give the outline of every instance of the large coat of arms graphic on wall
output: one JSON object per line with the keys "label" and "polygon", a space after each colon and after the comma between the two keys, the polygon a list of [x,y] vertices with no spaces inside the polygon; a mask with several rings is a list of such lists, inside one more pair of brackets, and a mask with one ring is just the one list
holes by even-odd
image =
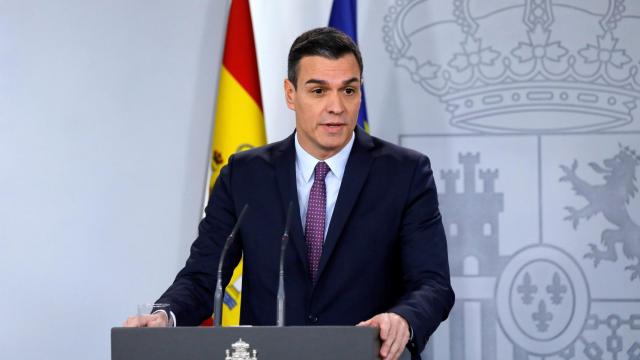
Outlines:
{"label": "large coat of arms graphic on wall", "polygon": [[458,300],[449,320],[438,329],[424,354],[429,359],[640,359],[640,200],[637,175],[640,164],[640,126],[638,104],[640,97],[640,1],[606,0],[397,0],[386,9],[380,35],[394,72],[404,75],[419,96],[437,99],[443,117],[449,120],[434,133],[428,118],[423,119],[422,133],[403,132],[398,142],[430,155],[439,186],[440,203],[449,243],[451,270]]}

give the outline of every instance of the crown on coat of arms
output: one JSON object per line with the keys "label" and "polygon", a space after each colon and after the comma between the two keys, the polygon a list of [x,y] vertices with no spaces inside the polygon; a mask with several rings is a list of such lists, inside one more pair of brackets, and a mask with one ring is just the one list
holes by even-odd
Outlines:
{"label": "crown on coat of arms", "polygon": [[[489,3],[477,0],[397,0],[384,18],[383,41],[395,65],[407,69],[413,81],[445,103],[451,125],[473,131],[570,132],[610,129],[630,124],[640,96],[640,75],[637,70],[640,51],[632,26],[639,16],[625,15],[628,6],[640,16],[640,4],[625,4],[623,0],[612,0],[586,4],[582,1],[516,0]],[[531,121],[531,112],[551,114],[560,112],[562,116],[541,116]],[[525,113],[529,114],[526,122],[517,117]]]}

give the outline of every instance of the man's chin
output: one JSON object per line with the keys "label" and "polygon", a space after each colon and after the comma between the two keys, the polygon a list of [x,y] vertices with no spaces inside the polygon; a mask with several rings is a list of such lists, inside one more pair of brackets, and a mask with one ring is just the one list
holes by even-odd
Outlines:
{"label": "man's chin", "polygon": [[343,137],[339,139],[330,139],[330,141],[326,141],[322,143],[322,147],[325,152],[334,153],[334,154],[340,151],[348,142],[348,140]]}

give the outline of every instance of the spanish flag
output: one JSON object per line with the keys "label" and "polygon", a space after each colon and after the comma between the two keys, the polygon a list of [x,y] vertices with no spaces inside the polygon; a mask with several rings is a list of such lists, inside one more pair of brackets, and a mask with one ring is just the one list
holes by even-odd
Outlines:
{"label": "spanish flag", "polygon": [[[234,153],[266,144],[266,138],[262,107],[258,70],[250,10],[248,0],[232,0],[229,13],[222,66],[220,73],[213,135],[211,164],[212,170],[210,185],[212,187],[222,167],[227,163],[230,156]],[[223,315],[222,322],[223,326],[238,325],[240,310],[242,260],[235,270],[224,296]]]}

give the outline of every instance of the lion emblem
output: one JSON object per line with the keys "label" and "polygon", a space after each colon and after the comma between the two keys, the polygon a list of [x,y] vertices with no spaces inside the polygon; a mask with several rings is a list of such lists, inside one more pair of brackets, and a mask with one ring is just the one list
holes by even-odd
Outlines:
{"label": "lion emblem", "polygon": [[636,262],[624,268],[631,272],[631,281],[637,278],[640,280],[640,228],[632,219],[627,208],[631,199],[637,192],[635,171],[640,162],[640,158],[635,151],[626,146],[619,145],[621,150],[613,157],[602,162],[602,166],[594,162],[588,163],[592,170],[603,176],[604,184],[590,184],[578,176],[576,172],[578,164],[576,159],[570,167],[563,165],[559,166],[565,174],[560,178],[560,182],[570,182],[576,194],[586,199],[588,204],[579,210],[570,206],[564,207],[569,213],[564,219],[572,222],[574,229],[576,229],[581,219],[587,220],[594,215],[601,213],[615,228],[605,229],[601,234],[602,247],[594,243],[589,244],[590,251],[584,255],[585,258],[592,259],[595,267],[603,260],[615,262],[619,259],[616,247],[617,242],[622,244],[622,251],[626,258]]}

